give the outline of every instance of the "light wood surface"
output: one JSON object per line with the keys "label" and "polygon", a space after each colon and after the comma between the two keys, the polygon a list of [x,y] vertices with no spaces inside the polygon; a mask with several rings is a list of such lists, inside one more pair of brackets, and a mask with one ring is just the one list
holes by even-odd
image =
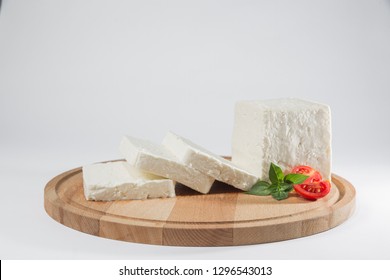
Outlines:
{"label": "light wood surface", "polygon": [[328,230],[346,221],[352,215],[355,205],[355,189],[348,181],[337,175],[332,175],[333,186],[329,195],[322,199],[315,201],[308,201],[291,192],[287,200],[277,201],[269,196],[264,197],[248,195],[230,186],[218,182],[213,185],[211,193],[206,195],[200,194],[182,185],[176,185],[176,198],[104,202],[86,201],[83,192],[82,171],[80,167],[59,175],[52,179],[46,186],[44,194],[45,210],[53,219],[66,226],[89,234],[107,238],[132,242],[163,245],[184,246],[226,246],[264,243],[285,240],[307,236]]}

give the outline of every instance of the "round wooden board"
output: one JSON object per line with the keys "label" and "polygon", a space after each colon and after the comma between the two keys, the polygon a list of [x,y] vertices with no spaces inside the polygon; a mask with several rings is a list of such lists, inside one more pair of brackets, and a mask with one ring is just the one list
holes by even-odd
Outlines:
{"label": "round wooden board", "polygon": [[200,194],[182,185],[176,185],[176,198],[104,202],[88,201],[84,198],[82,172],[81,168],[76,168],[59,175],[54,178],[46,185],[44,195],[45,210],[53,219],[66,226],[86,233],[102,237],[132,242],[163,245],[180,246],[226,246],[264,243],[292,239],[314,234],[328,230],[340,224],[349,218],[353,212],[355,205],[355,189],[348,181],[337,175],[332,175],[333,186],[329,195],[316,201],[307,201],[292,192],[287,200],[277,201],[269,196],[264,197],[248,195],[228,185],[218,182],[214,184],[210,193],[206,195]]}

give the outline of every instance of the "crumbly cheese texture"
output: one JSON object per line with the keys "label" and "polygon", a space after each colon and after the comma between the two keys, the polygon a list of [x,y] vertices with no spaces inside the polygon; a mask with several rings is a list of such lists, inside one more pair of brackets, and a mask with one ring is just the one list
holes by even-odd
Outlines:
{"label": "crumbly cheese texture", "polygon": [[124,161],[119,161],[117,162],[100,163],[83,166],[82,170],[83,176],[84,194],[87,200],[105,201],[156,198],[175,197],[175,182],[171,180],[155,176],[134,168]]}
{"label": "crumbly cheese texture", "polygon": [[192,167],[182,163],[167,149],[164,146],[140,139],[128,136],[124,136],[120,144],[120,151],[128,163],[147,172],[171,179],[180,183],[201,193],[205,194],[209,192],[214,182],[213,178],[200,172]]}
{"label": "crumbly cheese texture", "polygon": [[242,190],[248,190],[257,182],[258,177],[235,164],[211,152],[200,146],[195,144],[189,140],[170,132],[168,132],[163,141],[163,145],[173,153],[182,163],[190,166],[218,180]]}
{"label": "crumbly cheese texture", "polygon": [[324,179],[331,180],[331,112],[329,106],[299,99],[286,98],[262,101],[243,101],[236,103],[232,145],[232,161],[259,176],[263,180],[268,178],[269,167],[271,162],[280,166],[284,172],[290,172],[295,165],[308,165],[318,170],[322,175]]}

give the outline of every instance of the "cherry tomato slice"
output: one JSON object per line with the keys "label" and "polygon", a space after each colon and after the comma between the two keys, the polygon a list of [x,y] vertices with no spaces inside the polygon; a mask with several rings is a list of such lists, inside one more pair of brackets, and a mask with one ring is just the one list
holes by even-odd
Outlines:
{"label": "cherry tomato slice", "polygon": [[327,195],[330,191],[331,185],[329,181],[322,181],[318,182],[310,183],[306,184],[306,183],[294,185],[294,190],[303,197],[310,200],[315,200],[323,197]]}
{"label": "cherry tomato slice", "polygon": [[310,176],[302,183],[307,184],[313,183],[317,182],[320,182],[322,179],[322,177],[320,173],[316,170],[309,166],[301,165],[293,168],[291,173],[300,174],[304,174],[302,175]]}

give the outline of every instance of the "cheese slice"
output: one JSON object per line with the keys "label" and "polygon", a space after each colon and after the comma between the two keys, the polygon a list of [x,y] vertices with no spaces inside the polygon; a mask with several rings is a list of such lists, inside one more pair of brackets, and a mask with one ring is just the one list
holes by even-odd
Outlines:
{"label": "cheese slice", "polygon": [[83,176],[84,194],[87,200],[108,201],[116,200],[139,199],[156,198],[175,197],[175,185],[174,181],[143,172],[131,166],[122,160],[117,162],[100,163],[84,166],[82,169]]}
{"label": "cheese slice", "polygon": [[256,175],[252,174],[239,166],[211,152],[200,146],[195,144],[189,140],[179,136],[171,132],[168,132],[163,141],[163,145],[173,153],[182,163],[190,166],[209,176],[242,190],[248,190],[257,182],[258,178]]}
{"label": "cheese slice", "polygon": [[243,101],[236,103],[232,145],[232,161],[257,175],[262,179],[267,179],[269,168],[271,162],[280,166],[284,172],[290,172],[295,165],[308,165],[318,170],[322,175],[324,179],[331,180],[331,114],[329,106],[299,99],[286,98],[262,101]]}
{"label": "cheese slice", "polygon": [[127,162],[132,165],[147,172],[171,179],[180,183],[201,193],[205,194],[209,192],[211,187],[214,182],[213,178],[204,174],[197,170],[191,167],[179,162],[177,158],[167,149],[163,146],[144,140],[128,136],[124,136],[120,144],[120,152]]}

